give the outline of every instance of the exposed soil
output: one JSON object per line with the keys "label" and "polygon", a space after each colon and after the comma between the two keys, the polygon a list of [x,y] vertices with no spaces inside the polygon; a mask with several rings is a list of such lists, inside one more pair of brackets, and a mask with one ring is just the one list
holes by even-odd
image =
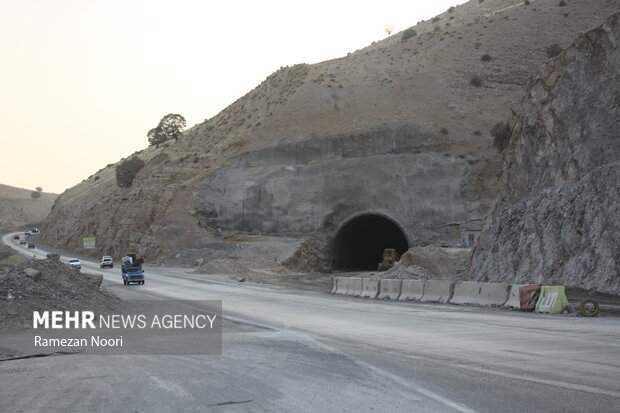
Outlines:
{"label": "exposed soil", "polygon": [[383,274],[380,278],[397,279],[429,279],[436,278],[458,280],[464,280],[468,278],[469,263],[471,250],[466,248],[445,248],[429,246],[427,247],[415,247],[406,252],[394,266],[394,267]]}
{"label": "exposed soil", "polygon": [[[25,329],[31,326],[33,311],[54,310],[71,310],[88,309],[94,311],[113,311],[120,308],[120,300],[101,287],[102,276],[80,273],[78,269],[56,260],[47,259],[43,260],[15,260],[11,257],[5,257],[0,263],[0,331]],[[9,264],[9,260],[22,261],[16,264]]]}

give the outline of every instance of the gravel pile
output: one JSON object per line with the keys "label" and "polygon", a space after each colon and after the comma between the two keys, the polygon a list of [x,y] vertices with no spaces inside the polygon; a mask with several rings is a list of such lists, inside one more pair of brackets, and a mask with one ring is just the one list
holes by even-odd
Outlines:
{"label": "gravel pile", "polygon": [[471,251],[469,249],[453,248],[444,248],[432,246],[426,247],[415,247],[408,250],[392,268],[381,275],[381,278],[392,279],[426,279],[437,278],[444,279],[463,280],[468,277],[469,261]]}
{"label": "gravel pile", "polygon": [[80,273],[79,270],[57,260],[48,258],[44,260],[29,260],[16,265],[10,264],[0,264],[0,330],[11,330],[27,328],[32,324],[32,312],[36,310],[75,310],[114,311],[120,307],[120,300],[100,287],[102,280],[101,276]]}

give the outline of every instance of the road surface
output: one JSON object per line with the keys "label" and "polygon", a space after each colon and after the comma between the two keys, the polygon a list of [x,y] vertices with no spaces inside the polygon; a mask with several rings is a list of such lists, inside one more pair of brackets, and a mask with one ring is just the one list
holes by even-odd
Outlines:
{"label": "road surface", "polygon": [[[585,412],[620,412],[620,319],[613,317],[585,318],[524,313],[447,305],[436,305],[365,300],[313,292],[217,281],[180,269],[146,268],[146,285],[123,286],[118,268],[100,270],[97,262],[82,259],[82,271],[103,274],[105,287],[126,297],[155,296],[175,299],[223,300],[223,314],[236,323],[224,332],[222,356],[61,356],[0,362],[0,411],[138,411],[288,412],[297,411],[320,412]],[[24,251],[6,235],[2,242]],[[45,250],[26,251],[28,255],[45,256]]]}

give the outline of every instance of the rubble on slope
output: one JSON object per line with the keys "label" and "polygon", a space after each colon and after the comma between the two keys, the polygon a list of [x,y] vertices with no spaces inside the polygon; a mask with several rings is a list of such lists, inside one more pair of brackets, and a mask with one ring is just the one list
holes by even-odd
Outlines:
{"label": "rubble on slope", "polygon": [[465,279],[468,275],[470,253],[470,249],[460,248],[444,248],[432,246],[426,247],[414,247],[407,251],[393,267],[382,275],[381,278],[396,279],[422,279],[443,278],[457,280]]}
{"label": "rubble on slope", "polygon": [[17,264],[0,264],[0,330],[16,330],[26,328],[31,325],[33,311],[54,310],[71,310],[88,309],[94,311],[113,311],[119,308],[120,300],[101,287],[102,277],[94,275],[82,273],[77,269],[57,260],[48,258],[44,260],[30,259]]}

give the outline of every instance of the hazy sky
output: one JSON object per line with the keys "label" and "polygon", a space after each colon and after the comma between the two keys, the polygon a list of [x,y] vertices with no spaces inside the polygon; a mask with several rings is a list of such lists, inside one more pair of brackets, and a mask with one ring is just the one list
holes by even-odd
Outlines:
{"label": "hazy sky", "polygon": [[343,56],[386,37],[384,27],[392,26],[395,33],[444,11],[462,1],[391,0],[373,1],[317,0],[311,1],[248,0],[204,1],[192,0],[0,0],[0,183],[31,189],[41,185],[45,191],[60,193],[103,167],[147,146],[146,133],[167,113],[181,113],[191,126],[213,116],[252,89],[281,66],[317,62]]}

